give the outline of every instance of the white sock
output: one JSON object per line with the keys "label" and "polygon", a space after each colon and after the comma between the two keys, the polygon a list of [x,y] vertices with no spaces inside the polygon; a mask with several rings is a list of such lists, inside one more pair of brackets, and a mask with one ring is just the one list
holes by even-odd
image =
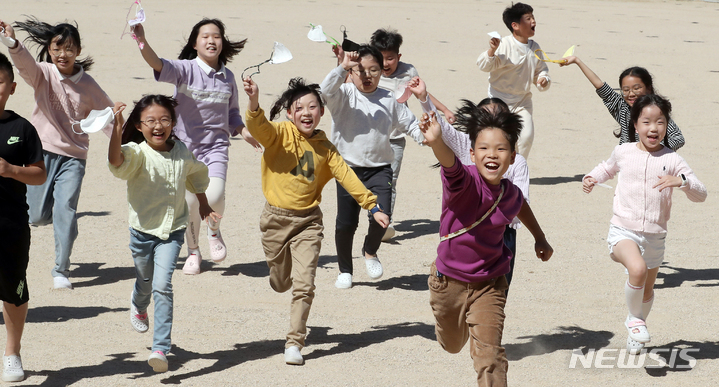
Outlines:
{"label": "white sock", "polygon": [[625,284],[625,292],[626,300],[629,311],[630,318],[641,319],[642,315],[642,303],[644,288],[644,286],[638,287],[630,284],[628,279]]}
{"label": "white sock", "polygon": [[654,293],[652,293],[652,295],[650,299],[646,301],[643,301],[642,306],[642,317],[646,322],[647,317],[651,310],[653,304],[654,298]]}
{"label": "white sock", "polygon": [[207,229],[207,233],[208,239],[216,239],[218,238],[220,234],[219,227],[218,228],[213,230],[208,225]]}
{"label": "white sock", "polygon": [[201,256],[200,250],[199,247],[195,248],[189,248],[188,246],[188,256],[194,254],[200,256]]}

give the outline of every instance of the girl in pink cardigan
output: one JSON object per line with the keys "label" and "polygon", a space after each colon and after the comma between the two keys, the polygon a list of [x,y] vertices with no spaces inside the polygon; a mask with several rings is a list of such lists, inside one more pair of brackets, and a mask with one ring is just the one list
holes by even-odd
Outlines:
{"label": "girl in pink cardigan", "polygon": [[[631,354],[638,354],[650,338],[645,322],[653,304],[654,296],[653,287],[664,256],[667,222],[670,216],[672,191],[678,187],[693,202],[703,202],[707,195],[706,188],[696,177],[684,159],[668,147],[665,140],[667,125],[670,119],[671,103],[657,94],[644,95],[634,103],[631,111],[630,142],[617,146],[608,160],[602,162],[583,178],[583,191],[590,194],[594,186],[612,178],[621,171],[614,198],[614,208],[607,240],[611,258],[625,266],[629,276],[625,286],[625,294],[629,312],[625,324],[628,331],[627,348]],[[634,137],[635,129],[639,139],[637,143]]]}

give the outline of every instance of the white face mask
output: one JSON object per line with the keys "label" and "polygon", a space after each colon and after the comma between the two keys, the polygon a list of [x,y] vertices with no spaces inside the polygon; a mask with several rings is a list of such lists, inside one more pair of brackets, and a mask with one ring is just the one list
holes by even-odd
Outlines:
{"label": "white face mask", "polygon": [[[112,107],[108,107],[103,110],[92,110],[87,117],[79,122],[73,123],[73,131],[78,134],[88,134],[100,131],[113,121],[114,116]],[[75,125],[80,125],[81,132],[75,131]]]}
{"label": "white face mask", "polygon": [[5,45],[10,48],[14,47],[16,43],[16,40],[12,38],[5,36],[5,29],[1,27],[0,28],[0,41]]}
{"label": "white face mask", "polygon": [[409,82],[403,81],[397,84],[394,91],[394,95],[398,103],[405,103],[409,99],[412,94],[411,90],[407,87]]}
{"label": "white face mask", "polygon": [[275,42],[273,51],[270,63],[275,64],[285,63],[293,58],[291,52],[282,44],[278,42]]}

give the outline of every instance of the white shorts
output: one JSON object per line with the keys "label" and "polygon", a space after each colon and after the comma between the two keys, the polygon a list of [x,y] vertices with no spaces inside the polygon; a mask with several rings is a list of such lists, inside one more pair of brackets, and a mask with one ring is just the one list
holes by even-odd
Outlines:
{"label": "white shorts", "polygon": [[623,240],[630,240],[634,242],[638,245],[641,254],[644,259],[648,269],[656,268],[660,266],[664,258],[666,233],[648,233],[630,230],[611,224],[607,238],[608,247],[611,255],[613,252],[613,247],[619,242]]}

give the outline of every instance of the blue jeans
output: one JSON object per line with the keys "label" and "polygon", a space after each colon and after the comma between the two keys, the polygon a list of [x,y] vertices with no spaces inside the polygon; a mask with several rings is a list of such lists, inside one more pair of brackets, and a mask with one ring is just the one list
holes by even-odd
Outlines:
{"label": "blue jeans", "polygon": [[53,277],[63,276],[68,278],[70,266],[70,257],[74,243],[78,235],[77,216],[77,207],[83,178],[85,174],[86,160],[63,156],[43,151],[43,157],[48,177],[43,185],[28,185],[26,197],[29,208],[29,223],[35,225],[42,225],[53,224],[55,244],[55,266],[51,272]]}
{"label": "blue jeans", "polygon": [[506,295],[508,295],[509,287],[511,283],[514,267],[516,259],[516,236],[517,230],[512,228],[509,225],[505,226],[504,239],[504,243],[510,250],[512,254],[512,258],[510,262],[510,271],[505,276],[507,280],[507,286]]}
{"label": "blue jeans", "polygon": [[146,311],[150,303],[150,295],[154,296],[155,307],[154,312],[154,329],[152,351],[161,351],[166,355],[171,349],[171,334],[173,315],[173,293],[171,281],[184,239],[185,228],[172,232],[166,240],[130,228],[130,247],[136,270],[136,279],[132,299],[133,304],[141,314]]}

